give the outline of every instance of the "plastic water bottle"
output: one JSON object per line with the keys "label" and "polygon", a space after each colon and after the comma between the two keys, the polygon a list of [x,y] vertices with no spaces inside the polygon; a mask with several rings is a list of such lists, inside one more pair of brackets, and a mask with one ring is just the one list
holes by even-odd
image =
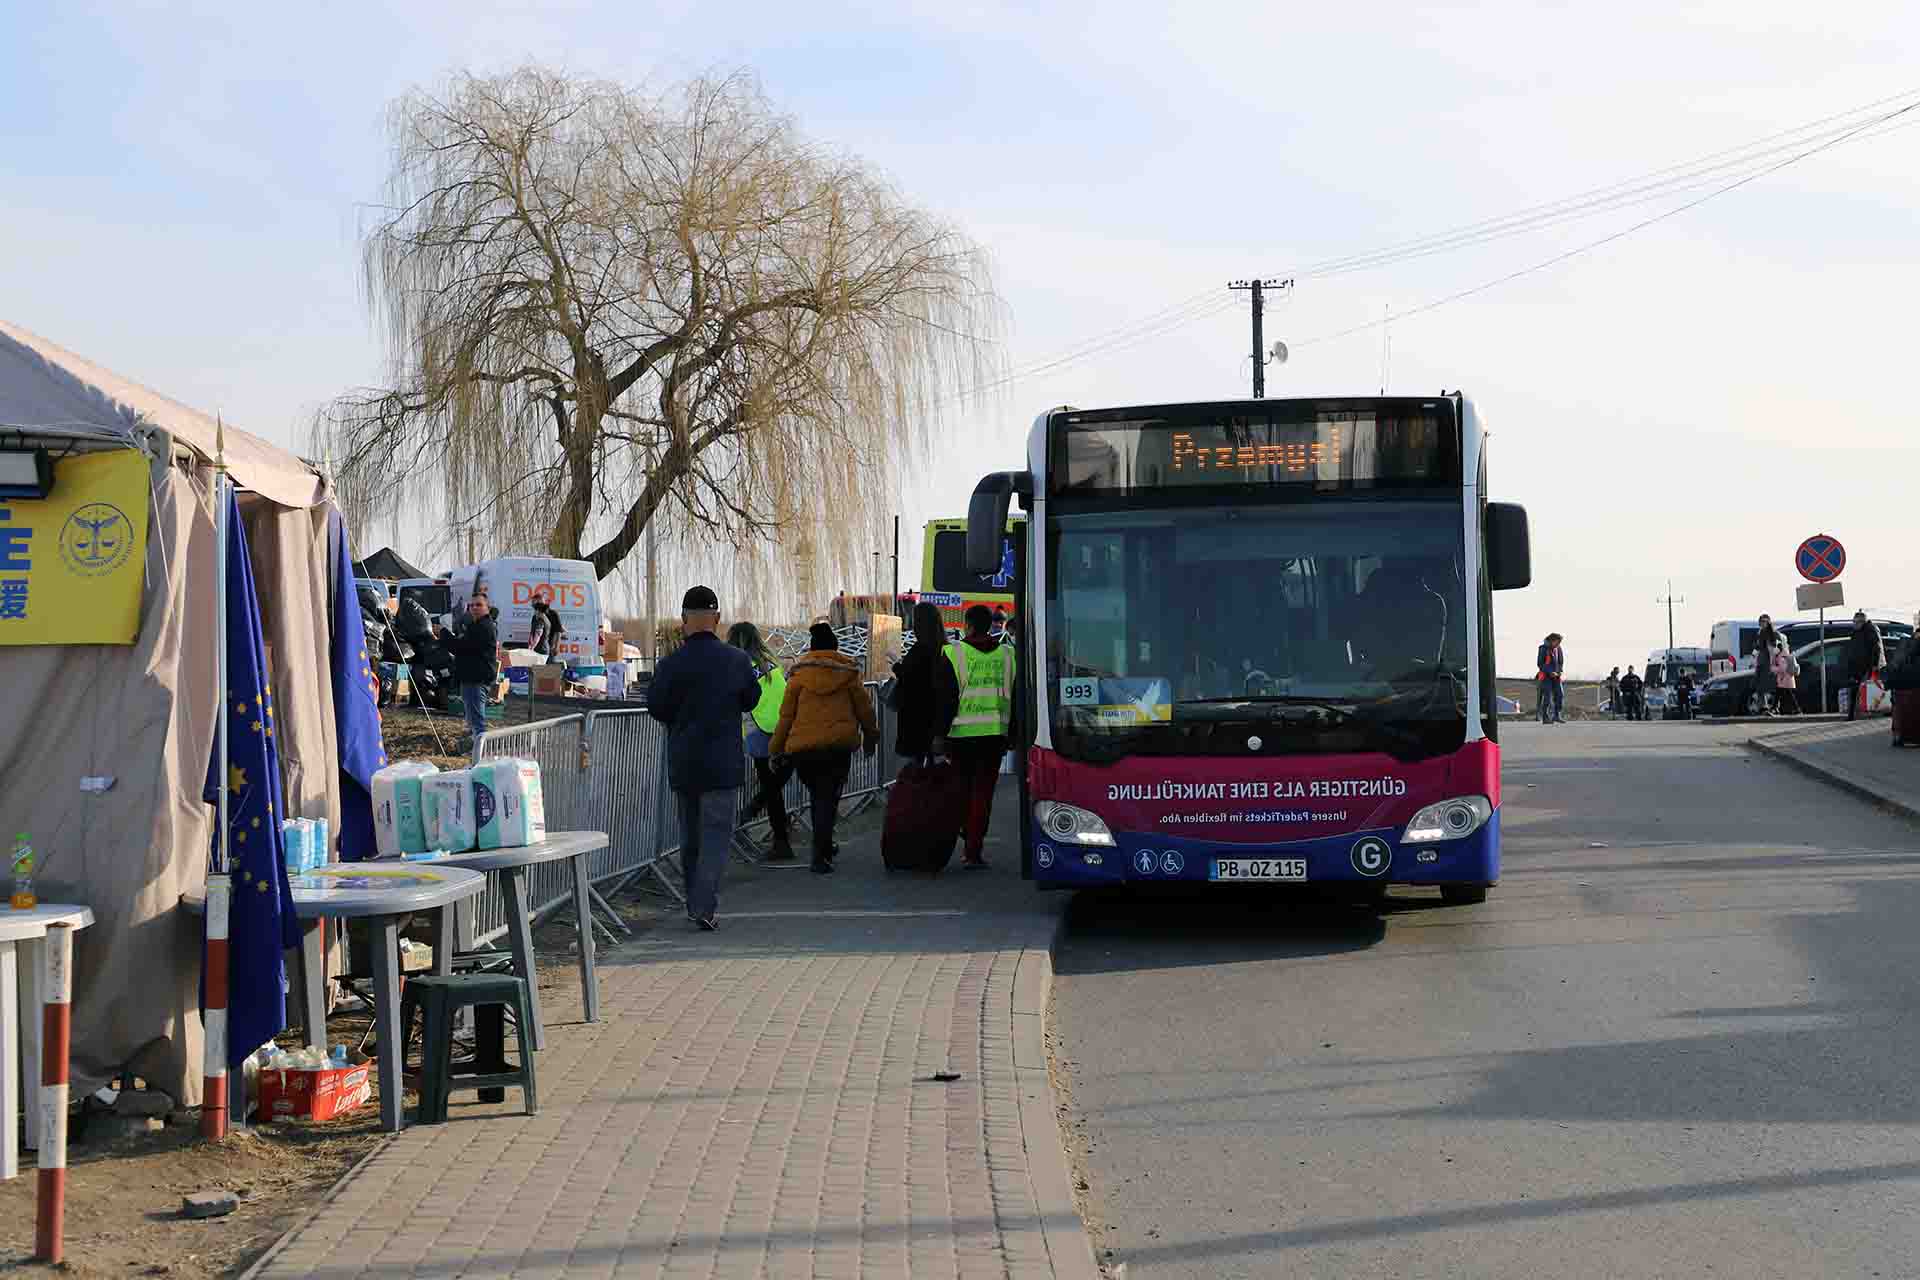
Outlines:
{"label": "plastic water bottle", "polygon": [[310,848],[311,866],[315,868],[324,866],[331,861],[330,825],[327,819],[323,817],[312,820],[313,826]]}
{"label": "plastic water bottle", "polygon": [[348,1065],[347,1049],[344,1043],[337,1043],[334,1047],[330,1066],[334,1069],[345,1069]]}
{"label": "plastic water bottle", "polygon": [[34,907],[38,904],[33,885],[35,866],[35,856],[27,834],[21,831],[16,836],[16,842],[11,857],[12,890],[10,904],[12,908],[26,910]]}

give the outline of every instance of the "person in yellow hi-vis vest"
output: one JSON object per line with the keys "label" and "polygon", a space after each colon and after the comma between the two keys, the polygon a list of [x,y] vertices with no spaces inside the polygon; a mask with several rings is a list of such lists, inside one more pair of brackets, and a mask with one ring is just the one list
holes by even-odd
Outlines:
{"label": "person in yellow hi-vis vest", "polygon": [[994,791],[1001,763],[1008,749],[1014,702],[1015,653],[1004,637],[992,635],[994,616],[985,605],[976,605],[966,611],[967,637],[947,649],[960,689],[959,707],[947,736],[952,759],[968,778],[969,799],[962,864],[965,869],[985,869],[984,842],[990,822]]}

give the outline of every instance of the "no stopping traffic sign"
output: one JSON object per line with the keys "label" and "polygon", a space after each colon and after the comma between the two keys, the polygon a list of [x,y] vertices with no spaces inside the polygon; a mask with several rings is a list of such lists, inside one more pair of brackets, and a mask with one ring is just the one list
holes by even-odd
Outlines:
{"label": "no stopping traffic sign", "polygon": [[1828,535],[1820,534],[1807,539],[1800,544],[1795,555],[1795,566],[1799,573],[1811,583],[1827,583],[1839,578],[1845,566],[1846,554],[1843,546],[1838,540]]}

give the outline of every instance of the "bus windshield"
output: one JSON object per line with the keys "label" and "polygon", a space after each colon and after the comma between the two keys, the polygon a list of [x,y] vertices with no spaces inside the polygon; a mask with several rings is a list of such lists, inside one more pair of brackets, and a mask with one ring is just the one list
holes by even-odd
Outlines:
{"label": "bus windshield", "polygon": [[1468,606],[1461,511],[1456,498],[1221,504],[1152,508],[1059,506],[1049,528],[1047,626],[1048,700],[1056,748],[1069,757],[1109,760],[1125,754],[1232,755],[1381,750],[1409,759],[1457,749],[1465,738]]}

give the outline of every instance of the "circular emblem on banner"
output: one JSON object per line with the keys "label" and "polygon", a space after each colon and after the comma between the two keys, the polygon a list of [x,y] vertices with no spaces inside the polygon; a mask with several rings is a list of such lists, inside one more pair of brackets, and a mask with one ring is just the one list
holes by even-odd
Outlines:
{"label": "circular emblem on banner", "polygon": [[134,544],[134,532],[126,516],[119,508],[103,501],[83,505],[70,516],[60,529],[59,546],[62,559],[70,571],[84,577],[100,577],[112,573],[127,562]]}
{"label": "circular emblem on banner", "polygon": [[1376,877],[1385,873],[1391,864],[1392,848],[1384,839],[1376,836],[1367,836],[1355,843],[1351,850],[1350,861],[1354,870],[1362,876]]}
{"label": "circular emblem on banner", "polygon": [[1035,853],[1036,864],[1042,869],[1048,869],[1053,865],[1055,853],[1051,845],[1042,843],[1036,846]]}
{"label": "circular emblem on banner", "polygon": [[1158,864],[1157,856],[1150,850],[1142,849],[1133,856],[1133,864],[1136,871],[1143,875],[1151,875],[1156,871]]}
{"label": "circular emblem on banner", "polygon": [[1178,850],[1168,850],[1162,855],[1161,868],[1167,875],[1178,875],[1184,871],[1184,857]]}

